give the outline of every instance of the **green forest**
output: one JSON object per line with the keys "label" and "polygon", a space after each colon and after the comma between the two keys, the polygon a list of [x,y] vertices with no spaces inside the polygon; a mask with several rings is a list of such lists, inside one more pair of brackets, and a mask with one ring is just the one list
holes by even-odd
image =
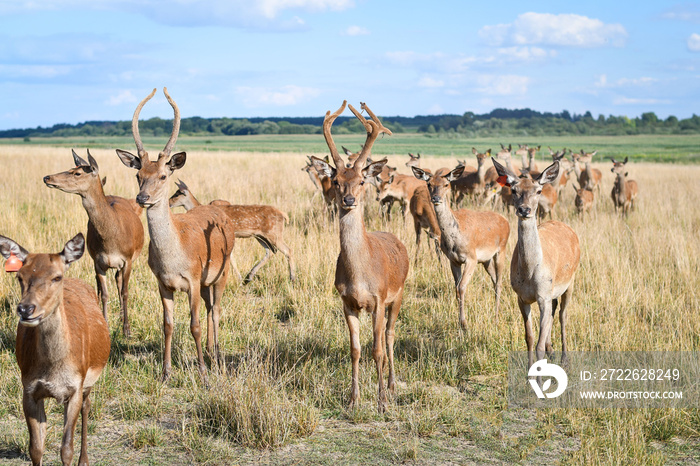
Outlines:
{"label": "green forest", "polygon": [[[652,112],[643,113],[640,117],[612,116],[599,115],[596,119],[589,111],[582,115],[572,114],[565,110],[560,113],[543,113],[529,109],[495,109],[489,113],[479,115],[468,111],[462,115],[435,115],[408,117],[379,116],[387,127],[396,133],[409,132],[431,134],[437,137],[458,138],[505,136],[586,136],[658,134],[673,135],[700,134],[700,116],[695,115],[686,119],[679,119],[673,115],[661,120]],[[320,134],[323,117],[219,118],[190,117],[182,119],[180,133],[193,136],[200,135],[224,136],[241,135],[304,134]],[[73,125],[67,124],[58,124],[48,127],[4,130],[0,132],[0,138],[62,137],[89,136],[129,136],[131,132],[131,121],[89,121]],[[151,118],[140,123],[141,135],[160,136],[170,134],[173,120]],[[365,128],[353,117],[339,117],[333,129],[335,134],[363,133]]]}

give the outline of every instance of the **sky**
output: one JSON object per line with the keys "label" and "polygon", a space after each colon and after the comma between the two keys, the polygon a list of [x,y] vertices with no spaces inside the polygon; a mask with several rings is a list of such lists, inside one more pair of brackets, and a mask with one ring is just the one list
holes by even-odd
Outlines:
{"label": "sky", "polygon": [[344,98],[356,106],[363,100],[380,116],[441,114],[486,113],[495,108],[530,108],[537,111],[636,116],[653,111],[657,116],[687,118],[698,112],[700,97],[700,2],[604,0],[524,2],[520,0],[481,1],[305,0],[0,0],[0,130],[99,120],[130,120],[137,103],[156,86],[158,94],[141,112],[141,118],[173,116],[161,90],[165,85],[184,116],[218,117],[317,116],[338,108]]}

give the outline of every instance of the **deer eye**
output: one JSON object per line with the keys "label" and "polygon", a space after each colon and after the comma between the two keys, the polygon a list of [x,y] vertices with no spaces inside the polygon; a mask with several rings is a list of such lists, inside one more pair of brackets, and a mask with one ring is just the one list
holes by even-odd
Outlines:
{"label": "deer eye", "polygon": [[333,180],[333,185],[338,186],[339,186],[339,184],[337,180]]}
{"label": "deer eye", "polygon": [[61,281],[63,277],[59,275],[59,276],[54,277],[52,280],[52,282],[56,283]]}
{"label": "deer eye", "polygon": [[537,193],[538,195],[541,194],[542,190],[538,190]]}
{"label": "deer eye", "polygon": [[166,175],[161,175],[160,178],[160,180],[165,180],[167,178]]}
{"label": "deer eye", "polygon": [[364,185],[365,183],[365,182],[363,179],[360,183],[360,185]]}
{"label": "deer eye", "polygon": [[81,176],[81,173],[80,172],[76,172],[75,171],[74,176],[79,177],[77,176]]}

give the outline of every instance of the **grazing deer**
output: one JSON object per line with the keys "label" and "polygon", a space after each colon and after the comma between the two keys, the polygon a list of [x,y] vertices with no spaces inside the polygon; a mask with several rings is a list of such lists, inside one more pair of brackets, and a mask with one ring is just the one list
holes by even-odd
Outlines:
{"label": "grazing deer", "polygon": [[636,181],[627,179],[628,174],[626,166],[628,160],[627,156],[624,161],[619,162],[612,158],[613,166],[610,171],[616,175],[615,183],[611,193],[611,195],[616,211],[622,207],[622,212],[626,217],[630,209],[634,210],[635,206],[635,201],[638,194],[638,186]]}
{"label": "grazing deer", "polygon": [[103,189],[104,182],[100,178],[98,164],[88,151],[88,162],[72,151],[73,159],[76,167],[67,171],[43,177],[43,182],[50,188],[56,188],[64,192],[78,194],[81,198],[82,204],[88,215],[87,236],[87,250],[93,260],[98,292],[102,305],[103,317],[108,321],[108,293],[106,272],[112,268],[116,269],[115,277],[122,314],[122,325],[123,333],[126,338],[130,338],[130,326],[128,316],[128,286],[133,262],[140,253],[144,242],[144,232],[140,217],[142,210],[134,200],[115,196],[106,196]]}
{"label": "grazing deer", "polygon": [[132,121],[132,131],[138,155],[117,148],[117,155],[126,166],[137,170],[139,190],[136,200],[141,206],[146,207],[147,220],[150,237],[148,264],[158,281],[163,310],[164,347],[163,366],[163,380],[167,381],[171,372],[171,349],[174,326],[173,315],[174,305],[173,296],[175,291],[183,291],[187,293],[190,311],[190,330],[196,344],[199,372],[206,384],[206,368],[202,350],[199,317],[200,297],[204,299],[207,310],[207,349],[212,359],[219,363],[218,329],[221,310],[220,302],[228,277],[230,263],[229,258],[234,245],[235,233],[231,219],[217,206],[198,206],[183,214],[173,214],[169,208],[168,181],[173,173],[184,166],[186,159],[186,152],[171,154],[178,136],[180,123],[180,111],[164,87],[164,94],[174,111],[173,128],[170,138],[156,160],[150,160],[139,135],[138,122],[139,113],[146,102],[152,98],[156,90],[142,100],[135,110]]}
{"label": "grazing deer", "polygon": [[[387,400],[383,379],[384,365],[389,363],[388,390],[394,392],[395,385],[393,349],[394,341],[394,328],[400,309],[409,263],[406,247],[390,232],[366,232],[361,207],[365,180],[378,174],[386,163],[386,159],[363,166],[379,133],[391,134],[363,102],[362,109],[367,111],[372,120],[367,120],[350,105],[351,110],[367,129],[367,137],[360,156],[350,168],[343,164],[331,134],[331,127],[335,119],[342,113],[346,106],[346,100],[333,115],[328,111],[324,119],[323,130],[325,139],[337,168],[317,158],[312,159],[318,170],[331,178],[337,188],[336,199],[339,208],[340,240],[340,252],[336,266],[335,285],[343,302],[344,313],[349,330],[352,362],[352,384],[349,407],[356,407],[359,401],[359,361],[361,350],[359,334],[359,314],[364,309],[372,315],[373,329],[373,357],[376,364],[378,383],[378,412],[385,412]],[[387,359],[385,364],[385,346]]]}
{"label": "grazing deer", "polygon": [[552,354],[551,331],[558,300],[561,299],[559,315],[561,328],[562,362],[566,362],[566,312],[573,293],[574,278],[580,259],[580,251],[579,240],[575,232],[566,224],[556,221],[543,222],[538,228],[536,216],[539,196],[545,183],[550,183],[556,178],[560,163],[555,162],[549,166],[535,179],[517,177],[513,172],[492,159],[494,165],[500,176],[505,176],[513,191],[513,197],[518,223],[518,238],[511,262],[511,284],[518,297],[518,304],[524,321],[529,367],[534,363],[534,336],[530,314],[532,304],[537,302],[540,310],[540,332],[536,348],[537,360],[544,358],[546,352]]}
{"label": "grazing deer", "polygon": [[599,169],[593,168],[590,166],[593,157],[597,154],[597,150],[591,153],[585,153],[582,148],[580,155],[577,160],[583,163],[585,168],[584,170],[580,172],[579,179],[579,185],[584,188],[588,187],[592,190],[595,189],[600,196],[601,191],[601,187],[602,173]]}
{"label": "grazing deer", "polygon": [[19,316],[16,339],[16,357],[20,370],[23,389],[22,404],[29,432],[29,455],[34,466],[42,464],[47,429],[44,399],[51,397],[64,406],[64,422],[61,449],[61,460],[64,465],[71,465],[74,454],[74,433],[79,415],[82,414],[80,465],[88,465],[87,446],[88,418],[91,405],[89,395],[108,360],[110,349],[110,337],[107,323],[101,315],[98,299],[93,289],[83,281],[63,276],[69,265],[84,254],[85,240],[80,233],[66,243],[62,252],[55,254],[32,254],[11,239],[0,235],[0,252],[4,258],[22,261],[16,268],[10,270],[16,271],[21,291],[21,299],[16,309]]}
{"label": "grazing deer", "polygon": [[[233,223],[236,238],[255,238],[265,250],[265,256],[254,265],[244,280],[245,284],[250,283],[259,270],[269,259],[271,255],[279,251],[286,256],[288,262],[290,282],[295,280],[295,270],[294,261],[289,248],[283,240],[283,234],[285,225],[289,220],[288,216],[277,208],[266,205],[233,205],[223,200],[215,200],[209,204],[219,206],[226,213]],[[185,183],[179,180],[175,183],[178,189],[170,198],[169,203],[171,208],[182,206],[188,211],[201,204],[191,192]]]}
{"label": "grazing deer", "polygon": [[381,203],[388,202],[389,199],[399,202],[405,224],[407,214],[409,210],[409,204],[415,192],[421,185],[413,176],[395,173],[393,173],[388,176],[380,175],[380,179],[375,180],[378,182],[376,200]]}
{"label": "grazing deer", "polygon": [[414,174],[417,178],[426,182],[441,233],[440,248],[449,260],[455,284],[459,313],[459,321],[462,328],[466,330],[467,323],[464,313],[464,300],[466,288],[477,265],[482,264],[492,280],[495,293],[495,313],[497,322],[505,259],[505,250],[510,230],[508,221],[501,215],[491,211],[481,212],[463,209],[454,211],[450,208],[447,196],[451,188],[451,183],[462,175],[463,167],[458,167],[444,175],[435,175],[416,167],[412,167]]}
{"label": "grazing deer", "polygon": [[417,153],[417,155],[411,154],[413,153],[408,153],[409,157],[410,157],[409,161],[405,163],[406,166],[410,168],[411,167],[420,167],[420,157],[421,157],[420,153]]}
{"label": "grazing deer", "polygon": [[473,198],[484,196],[486,183],[485,178],[487,167],[485,160],[491,156],[491,148],[487,149],[484,153],[479,153],[476,148],[472,148],[473,153],[477,159],[477,170],[472,172],[466,172],[466,165],[462,163],[456,168],[463,167],[462,175],[458,178],[451,182],[451,190],[457,194],[455,200],[455,205],[460,206],[465,196],[469,196]]}
{"label": "grazing deer", "polygon": [[576,195],[574,202],[577,213],[581,214],[589,212],[594,202],[594,194],[593,190],[588,187],[577,187],[573,185]]}

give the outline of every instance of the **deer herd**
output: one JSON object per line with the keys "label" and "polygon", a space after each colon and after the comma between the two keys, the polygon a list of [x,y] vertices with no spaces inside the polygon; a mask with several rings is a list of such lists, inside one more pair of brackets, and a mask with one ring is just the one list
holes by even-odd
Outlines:
{"label": "deer herd", "polygon": [[[446,255],[454,281],[461,329],[466,329],[465,307],[466,289],[478,263],[482,264],[491,279],[494,291],[494,320],[498,319],[510,226],[506,216],[513,210],[517,218],[517,240],[510,264],[510,282],[523,318],[529,365],[553,353],[551,337],[554,315],[559,307],[562,360],[566,359],[566,315],[581,254],[578,236],[570,226],[552,219],[569,179],[574,181],[576,212],[590,212],[600,194],[602,173],[590,165],[597,152],[570,152],[570,162],[565,150],[549,151],[553,162],[540,171],[535,163],[540,146],[501,147],[495,156],[474,149],[476,168],[461,160],[455,169],[443,168],[433,171],[421,166],[421,155],[409,154],[410,175],[387,166],[387,159],[373,160],[370,152],[379,136],[392,134],[363,102],[359,111],[345,101],[337,111],[326,113],[322,130],[331,157],[310,156],[304,169],[323,198],[327,214],[339,224],[340,249],[334,278],[349,332],[352,371],[349,407],[359,403],[360,315],[364,310],[371,315],[373,332],[372,355],[377,368],[379,413],[387,409],[387,391],[395,392],[394,350],[395,326],[403,299],[410,263],[407,249],[394,233],[366,231],[365,196],[375,196],[388,220],[394,203],[399,203],[404,223],[409,212],[416,232],[416,263],[423,229],[434,242],[437,259]],[[199,372],[204,384],[208,382],[199,313],[201,297],[207,313],[206,352],[214,368],[222,362],[219,344],[221,300],[229,278],[236,238],[255,238],[265,250],[265,255],[244,278],[247,283],[278,249],[287,258],[290,281],[295,279],[294,258],[283,237],[288,215],[271,205],[235,205],[220,199],[201,205],[183,181],[176,181],[177,191],[169,195],[172,175],[186,164],[186,152],[172,153],[179,133],[180,111],[164,87],[164,93],[174,112],[172,134],[155,161],[150,159],[139,134],[139,114],[156,89],[140,102],[131,118],[136,154],[117,148],[117,155],[124,165],[135,170],[139,193],[134,200],[105,194],[97,161],[87,150],[87,161],[73,150],[74,168],[42,178],[47,187],[79,195],[89,220],[85,239],[80,232],[57,254],[32,254],[10,238],[0,236],[0,253],[6,260],[5,271],[16,272],[21,292],[18,313],[16,352],[23,388],[23,407],[30,438],[29,454],[34,464],[41,464],[46,434],[45,398],[50,397],[65,405],[61,458],[64,464],[72,464],[73,436],[79,413],[82,417],[80,464],[87,464],[87,418],[90,408],[89,395],[109,357],[107,270],[115,269],[123,336],[129,339],[128,286],[133,264],[145,244],[141,213],[145,209],[149,237],[148,264],[157,280],[162,307],[164,337],[162,379],[167,381],[172,371],[171,359],[175,292],[186,292],[190,313],[190,331],[195,342]],[[359,153],[342,147],[347,159],[343,160],[330,133],[334,122],[347,106],[368,132]],[[628,177],[627,157],[623,162],[612,159],[615,182],[611,195],[615,209],[627,216],[634,209],[639,186]],[[94,263],[97,292],[80,280],[64,277],[66,269],[83,255],[85,246]],[[536,345],[530,315],[533,302],[540,308],[539,336]],[[521,157],[521,168],[513,166],[511,154]],[[387,367],[389,373],[386,388],[382,377]],[[466,200],[475,210],[459,208]],[[185,212],[176,214],[171,209],[184,206]],[[495,212],[501,203],[503,214]]]}

